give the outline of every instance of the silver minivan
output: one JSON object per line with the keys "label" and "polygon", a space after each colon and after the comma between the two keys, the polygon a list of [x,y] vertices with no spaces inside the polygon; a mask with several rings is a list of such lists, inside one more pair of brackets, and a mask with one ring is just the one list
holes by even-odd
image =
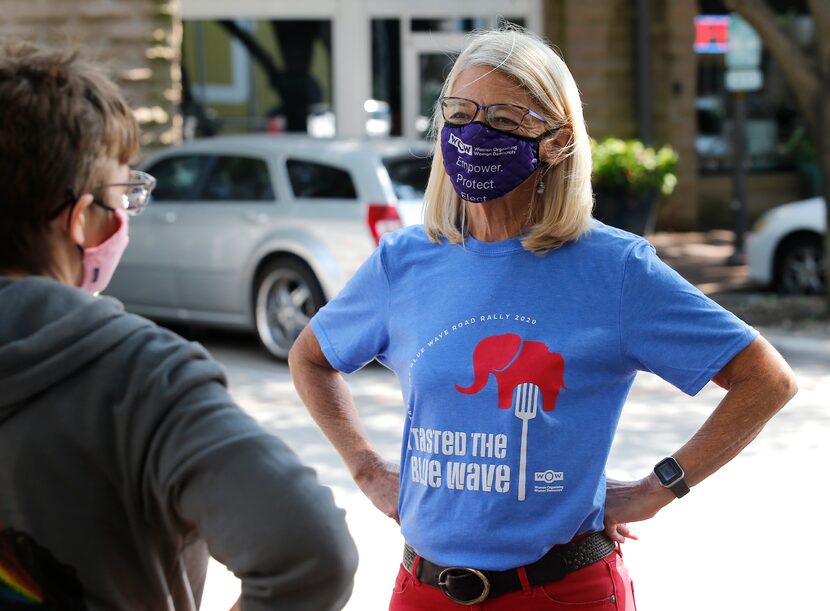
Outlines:
{"label": "silver minivan", "polygon": [[131,219],[130,244],[106,293],[120,299],[130,311],[161,321],[187,322],[229,328],[255,330],[263,346],[275,357],[284,359],[298,334],[316,311],[336,294],[377,245],[381,234],[422,221],[422,200],[431,161],[428,144],[401,140],[324,140],[298,136],[261,134],[205,139],[170,148],[149,159],[142,168],[158,179],[151,203],[142,215]]}

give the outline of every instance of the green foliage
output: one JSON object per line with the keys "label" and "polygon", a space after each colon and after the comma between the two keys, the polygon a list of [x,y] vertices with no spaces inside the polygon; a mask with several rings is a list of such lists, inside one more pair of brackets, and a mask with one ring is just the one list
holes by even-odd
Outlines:
{"label": "green foliage", "polygon": [[801,165],[818,163],[819,156],[817,143],[815,137],[803,127],[799,126],[793,132],[786,145],[786,151],[795,163]]}
{"label": "green foliage", "polygon": [[655,189],[667,195],[672,193],[677,183],[677,174],[679,163],[679,157],[675,150],[668,146],[663,146],[658,151],[636,140],[625,140],[614,138],[608,138],[600,142],[591,139],[593,162],[593,181],[595,186],[603,188],[624,190],[639,193]]}

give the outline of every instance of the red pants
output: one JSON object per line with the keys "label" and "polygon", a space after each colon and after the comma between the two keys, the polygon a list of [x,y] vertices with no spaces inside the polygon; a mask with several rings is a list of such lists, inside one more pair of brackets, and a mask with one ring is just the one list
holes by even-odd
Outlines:
{"label": "red pants", "polygon": [[461,605],[450,600],[437,588],[421,583],[402,566],[397,577],[388,611],[460,611],[464,609],[472,611],[557,611],[573,610],[588,611],[636,611],[631,580],[619,552],[615,552],[604,559],[567,575],[564,579],[532,588],[489,598],[482,603],[469,606]]}

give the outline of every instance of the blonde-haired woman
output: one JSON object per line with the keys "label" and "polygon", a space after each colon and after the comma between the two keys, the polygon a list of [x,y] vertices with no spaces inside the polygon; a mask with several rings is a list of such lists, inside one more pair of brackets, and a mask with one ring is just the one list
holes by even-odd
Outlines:
{"label": "blonde-haired woman", "polygon": [[[579,608],[584,610],[635,609],[632,588],[617,545],[629,534],[626,522],[647,519],[735,456],[795,391],[794,375],[773,348],[752,329],[716,305],[661,263],[646,240],[591,220],[591,158],[578,90],[564,62],[537,37],[519,30],[474,33],[445,82],[434,125],[438,138],[425,203],[425,224],[388,235],[343,291],[314,317],[293,348],[289,362],[297,389],[315,419],[342,456],[358,485],[382,512],[399,521],[407,544],[390,606],[393,611],[475,608],[494,611]],[[604,468],[620,412],[637,370],[650,370],[691,395],[712,379],[729,391],[698,434],[638,482],[606,482]],[[349,389],[337,372],[352,372],[374,359],[394,370],[401,384],[406,410],[400,469],[383,463],[363,431]]]}

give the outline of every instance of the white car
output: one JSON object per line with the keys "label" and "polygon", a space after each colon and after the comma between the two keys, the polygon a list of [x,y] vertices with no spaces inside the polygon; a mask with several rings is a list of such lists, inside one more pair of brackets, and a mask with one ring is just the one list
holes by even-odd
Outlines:
{"label": "white car", "polygon": [[315,312],[339,290],[375,248],[382,233],[422,221],[422,197],[430,167],[428,144],[398,140],[323,140],[300,136],[247,135],[200,140],[163,151],[142,166],[158,180],[150,204],[143,214],[131,219],[130,244],[107,292],[122,301],[129,310],[154,319],[256,331],[264,347],[277,358],[285,358],[296,337]]}
{"label": "white car", "polygon": [[747,243],[748,260],[750,268],[750,275],[753,280],[783,293],[806,294],[823,294],[826,280],[823,259],[823,244],[827,229],[825,199],[817,197],[772,208],[760,217],[754,226]]}

